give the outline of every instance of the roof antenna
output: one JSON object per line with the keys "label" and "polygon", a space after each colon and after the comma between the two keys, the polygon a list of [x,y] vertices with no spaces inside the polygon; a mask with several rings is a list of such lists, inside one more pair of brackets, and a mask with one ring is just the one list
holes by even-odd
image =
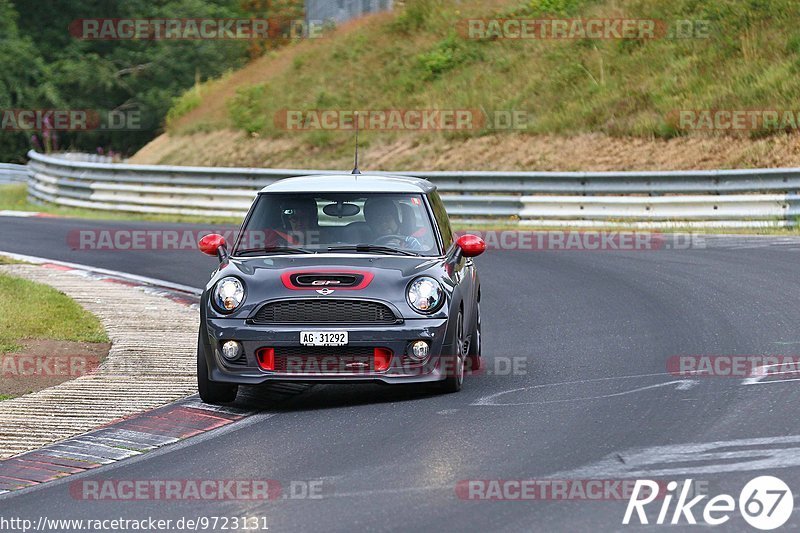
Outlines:
{"label": "roof antenna", "polygon": [[355,115],[355,126],[356,130],[355,135],[355,155],[354,168],[351,174],[360,176],[361,172],[358,167],[358,146],[359,124],[359,114],[356,110]]}

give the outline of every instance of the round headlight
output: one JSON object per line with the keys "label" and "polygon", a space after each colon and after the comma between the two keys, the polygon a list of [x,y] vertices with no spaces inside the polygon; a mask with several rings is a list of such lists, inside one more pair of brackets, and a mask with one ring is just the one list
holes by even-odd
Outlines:
{"label": "round headlight", "polygon": [[245,294],[244,284],[239,279],[232,277],[227,277],[220,280],[217,284],[214,291],[214,296],[216,305],[221,311],[231,312],[238,308],[244,300]]}
{"label": "round headlight", "polygon": [[444,293],[442,288],[438,281],[430,277],[420,277],[415,280],[409,285],[407,296],[409,304],[416,310],[421,313],[431,313],[437,310],[444,300]]}

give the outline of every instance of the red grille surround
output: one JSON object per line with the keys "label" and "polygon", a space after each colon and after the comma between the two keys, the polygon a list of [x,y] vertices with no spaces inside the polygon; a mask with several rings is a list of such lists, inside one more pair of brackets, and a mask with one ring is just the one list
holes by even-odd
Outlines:
{"label": "red grille surround", "polygon": [[258,350],[256,356],[259,366],[263,370],[284,374],[367,374],[385,372],[390,367],[393,355],[392,351],[387,348],[351,346],[339,347],[313,347],[292,346],[288,347],[266,347]]}

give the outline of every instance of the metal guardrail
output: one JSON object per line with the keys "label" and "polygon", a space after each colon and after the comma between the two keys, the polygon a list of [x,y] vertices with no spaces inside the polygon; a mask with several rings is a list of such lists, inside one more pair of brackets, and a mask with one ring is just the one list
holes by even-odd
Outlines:
{"label": "metal guardrail", "polygon": [[23,165],[0,163],[0,184],[6,184],[18,182],[25,182],[28,178],[28,166]]}
{"label": "metal guardrail", "polygon": [[[451,217],[459,221],[478,224],[507,224],[535,226],[748,227],[793,225],[800,212],[800,169],[755,169],[743,170],[625,172],[486,172],[482,171],[404,172],[400,174],[427,178],[438,186]],[[77,157],[45,155],[30,151],[29,195],[32,199],[60,205],[126,212],[238,217],[245,213],[258,190],[279,179],[308,174],[339,174],[343,172],[294,169],[184,167],[76,161]]]}
{"label": "metal guardrail", "polygon": [[111,156],[92,153],[68,152],[63,152],[55,154],[59,158],[71,161],[80,162],[107,163],[114,163],[115,159]]}

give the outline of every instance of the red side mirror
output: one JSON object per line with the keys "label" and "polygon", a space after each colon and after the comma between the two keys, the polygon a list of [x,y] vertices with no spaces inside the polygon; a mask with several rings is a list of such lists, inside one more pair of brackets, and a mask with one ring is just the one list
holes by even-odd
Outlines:
{"label": "red side mirror", "polygon": [[219,248],[226,246],[226,242],[223,236],[218,234],[210,234],[201,238],[198,244],[198,248],[205,254],[217,257]]}
{"label": "red side mirror", "polygon": [[465,234],[457,239],[456,243],[462,251],[463,256],[468,257],[474,257],[483,253],[486,249],[486,245],[483,239],[475,235],[469,234]]}

